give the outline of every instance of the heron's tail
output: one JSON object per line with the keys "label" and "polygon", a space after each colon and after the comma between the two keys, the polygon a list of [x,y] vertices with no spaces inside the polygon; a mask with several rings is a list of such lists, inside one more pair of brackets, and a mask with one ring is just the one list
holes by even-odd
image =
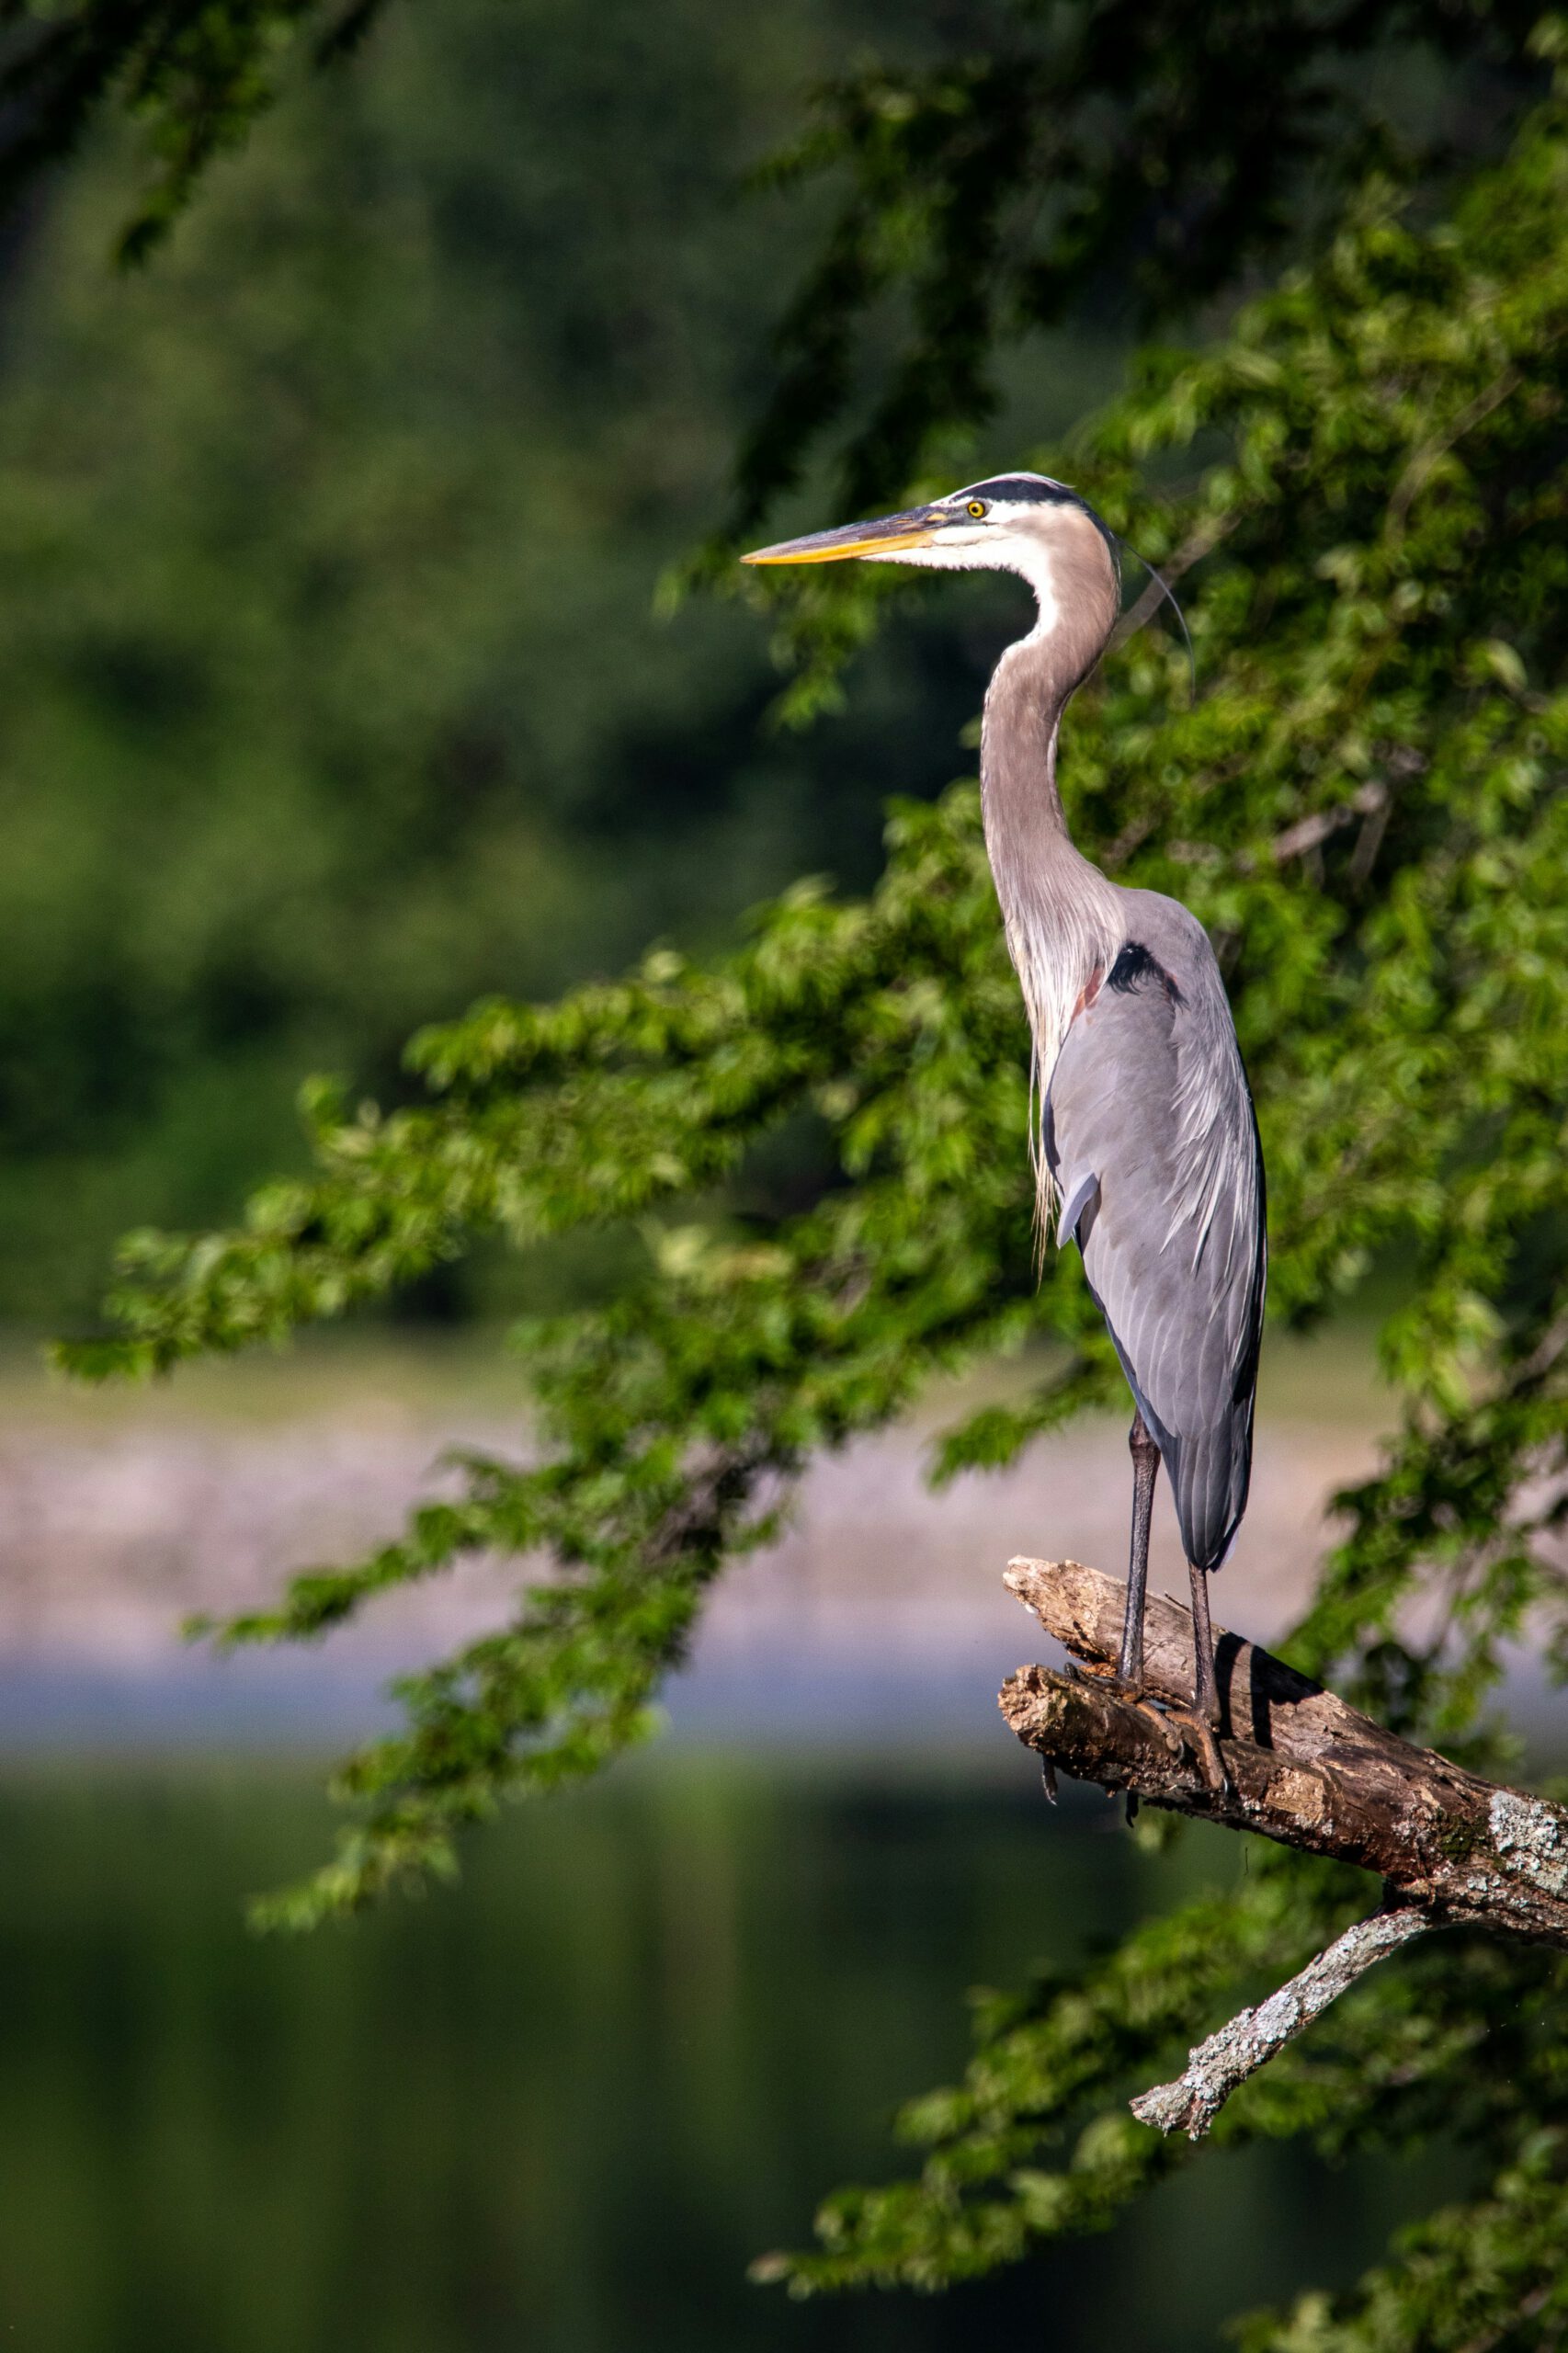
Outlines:
{"label": "heron's tail", "polygon": [[1250,1399],[1216,1427],[1187,1436],[1158,1433],[1187,1561],[1199,1569],[1210,1573],[1224,1564],[1248,1503],[1254,1419]]}

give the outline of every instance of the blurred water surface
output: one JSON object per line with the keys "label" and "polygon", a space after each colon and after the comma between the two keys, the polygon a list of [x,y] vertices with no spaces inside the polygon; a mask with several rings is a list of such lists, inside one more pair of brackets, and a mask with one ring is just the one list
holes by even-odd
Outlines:
{"label": "blurred water surface", "polygon": [[1182,1885],[1237,1867],[1233,1843],[1195,1836],[1172,1858],[1140,1856],[1104,1802],[1075,1791],[1053,1815],[1022,1756],[998,1765],[665,1755],[565,1799],[520,1812],[477,1843],[460,1889],[301,1942],[251,1939],[239,1924],[242,1896],[318,1859],[324,1808],[301,1768],[270,1763],[14,1765],[0,1784],[0,2324],[7,2342],[65,2353],[941,2353],[1003,2336],[1011,2346],[1170,2353],[1210,2343],[1224,2314],[1309,2279],[1346,2279],[1413,2199],[1443,2184],[1389,2168],[1324,2173],[1293,2153],[1201,2158],[1123,2230],[935,2301],[903,2295],[796,2304],[743,2277],[758,2251],[804,2237],[814,2200],[839,2181],[893,2171],[890,2110],[962,2063],[965,1986],[1018,1982],[1034,1961],[1065,1961]]}
{"label": "blurred water surface", "polygon": [[[394,1536],[412,1505],[461,1487],[445,1459],[453,1447],[517,1461],[536,1448],[522,1368],[494,1333],[452,1339],[324,1335],[289,1356],[198,1368],[173,1384],[92,1392],[42,1384],[25,1353],[0,1354],[0,1749],[36,1743],[73,1748],[352,1739],[388,1717],[381,1694],[389,1677],[505,1622],[519,1583],[549,1572],[544,1561],[480,1560],[379,1599],[326,1643],[221,1658],[179,1640],[183,1617],[267,1607],[291,1571],[358,1558]],[[730,1570],[706,1607],[691,1665],[667,1694],[674,1728],[697,1740],[874,1740],[904,1730],[994,1747],[997,1685],[1041,1640],[1000,1581],[1010,1554],[1070,1555],[1116,1571],[1125,1555],[1130,1477],[1123,1415],[1087,1416],[1036,1443],[1008,1473],[968,1477],[934,1495],[925,1476],[932,1438],[980,1403],[1016,1392],[1050,1368],[1039,1358],[983,1369],[931,1394],[913,1419],[813,1460],[800,1486],[780,1543]],[[1215,1592],[1218,1619],[1260,1639],[1277,1639],[1300,1614],[1322,1546],[1333,1491],[1369,1471],[1392,1406],[1375,1384],[1369,1334],[1352,1328],[1298,1342],[1270,1336],[1252,1497],[1242,1543]],[[1185,1598],[1187,1581],[1173,1513],[1163,1491],[1155,1503],[1152,1581]]]}

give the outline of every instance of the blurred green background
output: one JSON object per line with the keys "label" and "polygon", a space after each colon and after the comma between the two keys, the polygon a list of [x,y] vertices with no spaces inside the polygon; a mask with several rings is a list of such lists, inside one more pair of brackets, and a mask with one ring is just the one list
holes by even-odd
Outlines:
{"label": "blurred green background", "polygon": [[[777,684],[756,618],[709,599],[655,620],[660,572],[717,522],[735,437],[767,380],[768,335],[821,216],[813,200],[744,194],[744,174],[799,122],[805,89],[872,37],[897,55],[928,37],[922,15],[876,0],[784,0],[758,16],[710,0],[447,0],[439,10],[392,10],[360,59],[294,93],[238,157],[222,159],[171,244],[144,272],[115,276],[107,258],[138,168],[128,138],[105,138],[36,208],[8,253],[0,373],[0,1319],[40,1327],[91,1309],[113,1237],[130,1225],[220,1220],[250,1179],[296,1159],[295,1090],[313,1066],[385,1092],[409,1030],[494,989],[539,995],[621,966],[657,936],[693,947],[729,937],[742,910],[805,870],[863,884],[876,871],[884,798],[937,790],[971,764],[959,744],[994,647],[986,595],[906,628],[858,673],[847,714],[804,741],[759,726]],[[1064,424],[1104,372],[1082,337],[1025,386],[1029,435]]]}

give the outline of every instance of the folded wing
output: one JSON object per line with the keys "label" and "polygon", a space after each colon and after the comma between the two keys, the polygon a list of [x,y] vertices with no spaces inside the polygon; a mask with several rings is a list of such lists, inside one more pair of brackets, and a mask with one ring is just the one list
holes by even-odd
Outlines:
{"label": "folded wing", "polygon": [[1162,1452],[1189,1561],[1208,1570],[1224,1559],[1246,1505],[1266,1268],[1263,1172],[1253,1108],[1220,974],[1202,927],[1176,903],[1138,892],[1138,930],[1075,1017],[1056,1063],[1044,1111],[1044,1151],[1063,1207],[1057,1239],[1077,1238],[1088,1279],[1139,1405]]}

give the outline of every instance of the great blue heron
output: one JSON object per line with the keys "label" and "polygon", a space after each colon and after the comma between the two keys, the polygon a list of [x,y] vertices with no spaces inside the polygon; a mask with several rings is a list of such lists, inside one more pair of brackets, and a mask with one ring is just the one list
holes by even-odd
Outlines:
{"label": "great blue heron", "polygon": [[1187,1720],[1207,1772],[1217,1777],[1219,1712],[1206,1577],[1227,1557],[1246,1505],[1266,1267],[1263,1167],[1252,1103],[1219,967],[1203,927],[1184,905],[1157,892],[1115,885],[1076,849],[1068,832],[1055,772],[1062,710],[1103,654],[1119,616],[1120,564],[1116,537],[1081,496],[1051,478],[1021,472],[985,480],[917,508],[780,543],[745,557],[753,564],[822,563],[854,558],[952,570],[1006,570],[1023,575],[1039,603],[1036,627],[1002,654],[984,699],[981,767],[985,836],[1009,948],[1029,1014],[1040,1117],[1035,1165],[1041,1218],[1055,1205],[1058,1245],[1074,1237],[1134,1398],[1131,1563],[1119,1682],[1140,1700],[1150,1521],[1158,1466],[1165,1462],[1189,1569],[1195,1636],[1195,1706]]}

